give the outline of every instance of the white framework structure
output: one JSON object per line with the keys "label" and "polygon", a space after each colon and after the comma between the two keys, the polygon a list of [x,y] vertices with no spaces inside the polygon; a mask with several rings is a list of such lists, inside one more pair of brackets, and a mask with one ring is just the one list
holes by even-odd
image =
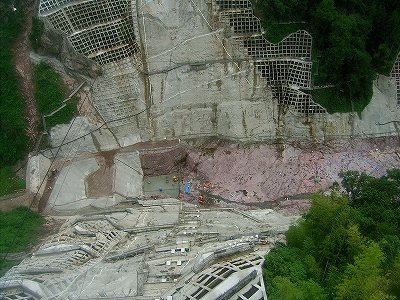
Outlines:
{"label": "white framework structure", "polygon": [[137,35],[134,27],[136,14],[132,0],[87,0],[83,1],[49,0],[41,0],[39,7],[39,16],[46,19],[54,28],[63,32],[67,37],[75,51],[95,61],[103,67],[103,76],[97,78],[93,85],[93,105],[111,128],[134,122],[138,123],[136,119],[129,117],[144,109],[141,100],[138,79],[138,72],[142,67],[140,56],[140,48],[136,39]]}
{"label": "white framework structure", "polygon": [[211,267],[198,275],[182,288],[175,291],[171,294],[172,299],[202,299],[206,300],[217,299],[223,299],[254,300],[267,300],[264,284],[262,277],[262,266],[264,259],[257,255],[248,255],[250,256],[238,258],[215,264]]}
{"label": "white framework structure", "polygon": [[[280,42],[276,44],[271,43],[264,37],[264,33],[259,19],[254,15],[251,2],[250,0],[214,0],[214,4],[216,8],[215,12],[218,16],[218,21],[227,27],[233,32],[232,36],[245,50],[246,56],[253,60],[259,74],[265,81],[267,85],[273,87],[280,86],[280,89],[274,89],[276,98],[278,99],[280,105],[288,105],[294,107],[297,111],[308,115],[322,113],[326,113],[326,109],[313,101],[311,96],[298,89],[311,89],[311,74],[312,64],[311,60],[312,44],[312,37],[308,32],[301,30],[291,34]],[[276,91],[284,93],[277,95]]]}
{"label": "white framework structure", "polygon": [[399,53],[393,66],[390,76],[395,79],[396,83],[396,88],[397,104],[400,105],[400,53]]}
{"label": "white framework structure", "polygon": [[[151,91],[150,98],[146,98],[151,88],[143,84],[143,75],[139,74],[143,68],[141,49],[138,42],[139,32],[136,8],[136,2],[131,0],[41,0],[39,7],[39,16],[47,20],[54,28],[63,32],[67,37],[75,51],[97,62],[103,67],[104,75],[97,78],[93,86],[93,104],[103,119],[110,127],[114,127],[129,124],[137,129],[145,129],[147,122],[144,117],[141,122],[136,118],[131,117],[147,108],[151,103]],[[280,86],[279,91],[288,91],[284,94],[277,95],[278,105],[288,105],[300,113],[308,115],[319,113],[327,113],[325,109],[313,101],[311,96],[304,93],[299,89],[311,89],[311,63],[312,36],[307,32],[301,30],[290,35],[277,44],[271,43],[265,39],[264,32],[259,19],[254,15],[251,0],[212,0],[211,11],[217,22],[217,29],[223,26],[230,35],[230,39],[243,50],[242,54],[253,63],[258,74],[266,85],[272,87]]]}
{"label": "white framework structure", "polygon": [[46,18],[54,28],[61,31],[66,34],[75,51],[88,57],[103,65],[110,62],[114,62],[133,55],[139,51],[135,36],[133,15],[131,10],[132,0],[91,0],[87,1],[47,0],[41,0],[39,7],[39,16]]}

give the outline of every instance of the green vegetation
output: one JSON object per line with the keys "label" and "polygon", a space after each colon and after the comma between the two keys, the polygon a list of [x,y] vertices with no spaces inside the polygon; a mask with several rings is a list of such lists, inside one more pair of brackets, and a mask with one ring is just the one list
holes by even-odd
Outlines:
{"label": "green vegetation", "polygon": [[307,23],[271,23],[264,26],[266,30],[265,34],[267,39],[271,42],[274,43],[279,43],[284,38],[290,34],[299,30],[309,30],[309,24]]}
{"label": "green vegetation", "polygon": [[289,299],[399,299],[400,295],[400,246],[400,170],[390,170],[385,177],[375,178],[362,173],[351,171],[340,174],[343,180],[342,184],[346,191],[346,196],[334,190],[331,196],[315,195],[311,209],[296,226],[292,226],[287,233],[287,245],[281,245],[273,249],[266,257],[264,274],[270,300]]}
{"label": "green vegetation", "polygon": [[38,213],[32,211],[24,207],[20,207],[8,212],[4,212],[0,211],[0,224],[3,224],[0,228],[0,236],[2,237],[0,240],[0,253],[19,252],[26,250],[26,247],[33,243],[40,233],[41,226],[44,222],[43,217]]}
{"label": "green vegetation", "polygon": [[[312,96],[314,101],[322,105],[326,109],[328,113],[345,112],[352,111],[352,107],[351,102],[347,101],[346,100],[342,93],[340,93],[335,87],[326,88],[316,89],[309,92]],[[362,107],[361,111],[364,108]]]}
{"label": "green vegetation", "polygon": [[[374,0],[368,1],[356,0],[352,1],[336,0],[320,0],[316,1],[306,0],[293,0],[289,1],[275,0],[254,0],[256,8],[266,17],[264,23],[268,36],[277,41],[271,31],[281,27],[275,37],[281,37],[283,33],[288,33],[288,23],[292,22],[294,27],[299,23],[306,21],[314,39],[315,51],[318,55],[318,73],[313,76],[316,85],[328,85],[333,84],[335,88],[333,96],[328,97],[326,91],[318,93],[317,101],[326,105],[329,99],[343,98],[342,102],[354,102],[354,106],[359,109],[364,108],[372,96],[372,83],[377,73],[382,73],[387,75],[390,71],[396,56],[400,48],[400,2],[396,0]],[[330,111],[344,111],[339,105],[328,106]],[[351,108],[348,104],[345,108]]]}
{"label": "green vegetation", "polygon": [[[363,101],[352,102],[348,101],[345,96],[344,93],[337,88],[332,87],[316,89],[307,92],[311,94],[314,101],[322,105],[328,112],[332,114],[338,112],[349,112],[353,111],[360,114],[363,110],[368,104],[368,100],[367,102],[365,98]],[[372,94],[372,85],[370,90],[371,98]]]}
{"label": "green vegetation", "polygon": [[[16,178],[12,175],[11,168],[6,166],[12,166],[25,155],[28,149],[28,139],[25,132],[26,124],[24,116],[25,106],[24,100],[18,87],[18,79],[14,69],[12,58],[12,47],[21,32],[25,15],[24,10],[26,3],[20,0],[0,0],[0,83],[0,166],[0,195],[11,193],[18,189],[23,188],[23,181]],[[36,96],[41,114],[49,114],[61,106],[61,101],[66,97],[62,89],[60,76],[48,66],[41,64],[36,68],[35,73]],[[67,103],[66,106],[52,116],[46,118],[47,127],[51,127],[57,124],[69,122],[75,113],[76,101],[72,100]],[[40,46],[40,38],[43,32],[43,24],[38,18],[33,18],[32,31],[30,35],[30,40],[33,48],[36,49]]]}
{"label": "green vegetation", "polygon": [[31,44],[32,47],[35,51],[39,49],[40,47],[41,42],[41,38],[43,34],[44,30],[44,26],[43,22],[37,17],[35,16],[33,17],[32,18],[32,29],[30,34],[29,37]]}
{"label": "green vegetation", "polygon": [[22,9],[23,5],[22,1],[0,0],[0,82],[0,166],[0,196],[24,187],[22,180],[15,178],[9,167],[4,167],[14,164],[25,155],[28,145],[28,140],[25,131],[26,125],[24,117],[24,101],[22,96],[19,91],[17,84],[18,80],[14,68],[12,60],[12,52],[11,48],[21,31],[24,18],[24,14]]}
{"label": "green vegetation", "polygon": [[[0,211],[0,237],[1,235],[0,244],[0,253],[13,253],[25,251],[26,249],[36,241],[40,233],[41,227],[44,222],[44,218],[39,214],[28,209],[29,208],[20,207],[8,212],[4,212]],[[12,262],[4,260],[3,254],[0,258],[0,270],[8,268],[12,266]]]}
{"label": "green vegetation", "polygon": [[[12,54],[11,49],[13,44],[21,31],[24,15],[22,9],[23,5],[22,1],[0,0],[0,64],[0,129],[0,161],[2,166],[7,165],[12,165],[22,157],[27,151],[28,141],[25,132],[26,125],[24,117],[24,102],[17,85],[17,76],[15,72],[12,60]],[[13,3],[16,10],[13,9]]]}
{"label": "green vegetation", "polygon": [[17,177],[15,177],[14,173],[10,167],[3,167],[1,168],[0,169],[0,197],[5,195],[10,194],[18,190],[26,188],[25,187],[25,181]]}
{"label": "green vegetation", "polygon": [[[65,93],[63,90],[62,83],[60,75],[53,70],[48,64],[41,63],[36,66],[34,71],[35,91],[35,97],[40,111],[42,115],[47,115],[60,108],[65,97]],[[66,106],[53,115],[45,118],[47,128],[60,124],[69,123],[73,117],[76,110],[76,100],[72,99],[66,103]]]}

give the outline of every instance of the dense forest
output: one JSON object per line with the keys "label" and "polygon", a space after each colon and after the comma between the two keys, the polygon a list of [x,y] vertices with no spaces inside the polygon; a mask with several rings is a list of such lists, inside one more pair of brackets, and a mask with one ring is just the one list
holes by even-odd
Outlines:
{"label": "dense forest", "polygon": [[272,250],[266,257],[264,275],[270,300],[347,299],[361,300],[368,299],[400,299],[400,170],[393,169],[381,178],[375,178],[359,172],[349,171],[341,174],[344,195],[337,190],[338,185],[333,186],[331,196],[315,195],[311,209],[296,226],[292,226],[286,234],[287,245],[280,245]]}
{"label": "dense forest", "polygon": [[396,56],[400,49],[400,0],[371,0],[367,1],[357,0],[346,1],[338,0],[253,0],[257,10],[262,17],[266,31],[272,36],[278,32],[289,34],[285,29],[290,30],[303,28],[309,30],[313,36],[316,56],[312,59],[317,63],[316,73],[313,77],[315,85],[326,85],[333,84],[336,88],[330,90],[331,98],[345,98],[347,102],[353,101],[356,106],[365,106],[372,94],[372,83],[377,73],[388,75],[391,69]]}

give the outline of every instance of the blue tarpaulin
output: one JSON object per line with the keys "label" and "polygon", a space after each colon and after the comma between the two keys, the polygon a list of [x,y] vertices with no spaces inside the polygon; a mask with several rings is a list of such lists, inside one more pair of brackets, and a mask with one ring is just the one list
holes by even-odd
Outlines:
{"label": "blue tarpaulin", "polygon": [[188,194],[190,193],[190,182],[188,181],[186,181],[185,186],[185,193]]}

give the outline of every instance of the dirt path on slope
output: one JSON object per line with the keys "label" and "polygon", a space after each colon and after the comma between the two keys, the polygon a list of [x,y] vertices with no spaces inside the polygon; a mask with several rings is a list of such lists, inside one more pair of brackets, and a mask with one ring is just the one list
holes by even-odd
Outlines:
{"label": "dirt path on slope", "polygon": [[23,27],[23,31],[16,41],[12,49],[14,66],[19,77],[19,87],[23,95],[25,102],[25,117],[27,124],[26,132],[32,147],[35,143],[39,134],[37,126],[39,121],[39,116],[34,95],[33,67],[29,57],[31,49],[29,38],[32,26],[32,18],[34,11],[34,4],[31,2],[27,8],[26,17],[26,22]]}

